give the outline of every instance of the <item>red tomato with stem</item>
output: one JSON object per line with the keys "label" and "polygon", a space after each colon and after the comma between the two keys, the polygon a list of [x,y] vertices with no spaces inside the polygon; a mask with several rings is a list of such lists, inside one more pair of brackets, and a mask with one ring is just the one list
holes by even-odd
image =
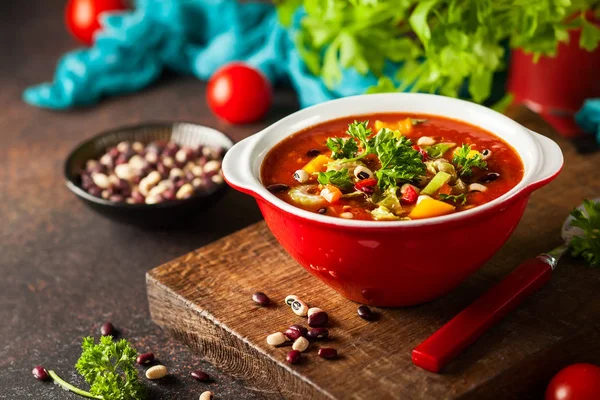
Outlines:
{"label": "red tomato with stem", "polygon": [[120,11],[128,9],[126,2],[123,0],[69,0],[65,10],[65,22],[71,34],[83,43],[89,46],[93,43],[93,37],[95,32],[101,27],[98,18],[99,14],[106,11]]}
{"label": "red tomato with stem", "polygon": [[547,388],[545,396],[545,400],[596,400],[600,399],[600,367],[592,364],[581,363],[568,366],[557,373],[550,382]]}
{"label": "red tomato with stem", "polygon": [[241,62],[234,62],[226,65],[215,72],[208,82],[206,98],[208,105],[215,115],[228,122],[235,124],[251,123],[260,120],[266,113],[272,104],[272,90],[268,79],[258,70]]}

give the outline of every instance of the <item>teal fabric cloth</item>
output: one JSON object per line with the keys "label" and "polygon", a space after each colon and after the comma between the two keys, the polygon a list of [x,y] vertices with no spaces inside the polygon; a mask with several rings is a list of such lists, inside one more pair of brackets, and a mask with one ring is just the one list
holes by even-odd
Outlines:
{"label": "teal fabric cloth", "polygon": [[241,60],[260,69],[272,83],[289,82],[295,87],[302,107],[339,97],[363,93],[378,80],[372,75],[363,76],[352,70],[345,70],[341,82],[332,90],[328,89],[321,80],[307,70],[293,43],[294,32],[298,26],[303,11],[298,11],[290,28],[279,24],[273,5],[267,3],[239,2],[235,0],[138,0],[135,10],[122,13],[103,13],[101,20],[104,29],[97,34],[93,47],[74,50],[64,55],[58,63],[53,81],[28,88],[23,94],[24,100],[31,105],[54,109],[63,109],[96,103],[103,97],[138,91],[155,81],[164,69],[193,75],[203,80],[208,79],[217,68],[230,61]]}
{"label": "teal fabric cloth", "polygon": [[576,115],[575,119],[579,126],[586,132],[595,136],[597,142],[600,143],[600,98],[595,99],[589,99],[585,101],[581,109]]}

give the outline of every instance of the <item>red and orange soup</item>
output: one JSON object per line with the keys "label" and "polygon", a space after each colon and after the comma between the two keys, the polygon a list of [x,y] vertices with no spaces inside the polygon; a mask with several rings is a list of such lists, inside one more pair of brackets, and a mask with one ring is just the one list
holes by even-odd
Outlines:
{"label": "red and orange soup", "polygon": [[501,139],[482,129],[467,123],[433,115],[391,114],[373,114],[335,120],[314,126],[292,135],[275,146],[267,155],[262,165],[261,174],[262,183],[279,198],[293,205],[309,211],[325,215],[350,219],[395,221],[428,218],[459,212],[490,202],[512,189],[522,179],[524,169],[521,159],[513,148]]}

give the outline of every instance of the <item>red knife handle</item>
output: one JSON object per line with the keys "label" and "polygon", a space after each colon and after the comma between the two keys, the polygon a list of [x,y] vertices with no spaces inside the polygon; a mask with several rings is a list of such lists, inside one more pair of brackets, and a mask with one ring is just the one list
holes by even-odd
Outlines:
{"label": "red knife handle", "polygon": [[502,281],[470,305],[431,336],[415,348],[412,353],[412,363],[431,372],[438,372],[457,355],[470,345],[490,327],[519,305],[523,300],[546,284],[551,276],[552,268],[541,256],[524,262]]}

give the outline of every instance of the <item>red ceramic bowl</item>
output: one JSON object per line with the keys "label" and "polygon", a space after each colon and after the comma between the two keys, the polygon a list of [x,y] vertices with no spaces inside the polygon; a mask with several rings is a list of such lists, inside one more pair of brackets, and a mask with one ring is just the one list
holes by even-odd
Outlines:
{"label": "red ceramic bowl", "polygon": [[[226,154],[223,164],[223,176],[231,186],[255,198],[271,231],[288,253],[308,271],[347,298],[356,302],[379,306],[407,306],[430,301],[447,293],[486,262],[507,240],[519,222],[531,193],[556,177],[563,164],[563,156],[556,142],[529,130],[503,115],[473,103],[435,95],[394,93],[349,97],[320,104],[292,114],[253,136],[238,143]],[[491,202],[470,210],[435,218],[409,221],[369,221],[349,220],[316,214],[295,207],[275,197],[260,182],[260,170],[263,159],[273,146],[288,136],[303,129],[326,121],[343,117],[363,115],[378,112],[402,112],[440,115],[468,122],[494,133],[513,146],[521,157],[525,168],[523,180],[509,192]]]}

